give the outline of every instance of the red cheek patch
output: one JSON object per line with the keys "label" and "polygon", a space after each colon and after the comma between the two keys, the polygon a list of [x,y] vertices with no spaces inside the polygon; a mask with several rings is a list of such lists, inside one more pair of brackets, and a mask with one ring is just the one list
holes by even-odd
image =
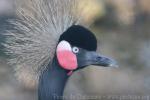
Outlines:
{"label": "red cheek patch", "polygon": [[57,58],[60,65],[62,67],[65,69],[70,70],[75,70],[77,67],[77,59],[75,54],[68,50],[59,50],[61,51],[57,51]]}

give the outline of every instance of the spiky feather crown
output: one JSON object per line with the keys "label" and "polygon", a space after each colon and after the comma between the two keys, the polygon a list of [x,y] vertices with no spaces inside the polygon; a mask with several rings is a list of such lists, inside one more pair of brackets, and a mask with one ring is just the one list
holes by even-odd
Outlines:
{"label": "spiky feather crown", "polygon": [[24,84],[28,86],[29,84],[32,88],[32,86],[36,85],[38,79],[41,72],[45,69],[52,59],[54,55],[56,46],[60,36],[63,32],[67,30],[70,26],[82,24],[82,13],[76,12],[78,8],[77,6],[80,0],[28,0],[22,3],[20,0],[16,0],[17,16],[18,18],[9,21],[14,26],[14,30],[9,30],[6,35],[7,39],[6,43],[4,44],[6,48],[7,54],[11,55],[11,59],[9,59],[10,66],[11,65],[13,65],[16,72],[16,75],[19,81],[23,82]]}

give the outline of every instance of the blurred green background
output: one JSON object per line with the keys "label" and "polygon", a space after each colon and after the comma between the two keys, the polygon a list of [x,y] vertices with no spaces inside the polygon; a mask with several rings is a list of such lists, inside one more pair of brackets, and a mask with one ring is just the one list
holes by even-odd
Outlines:
{"label": "blurred green background", "polygon": [[[107,96],[113,96],[109,98],[104,97],[104,98],[98,100],[129,100],[129,99],[134,100],[150,100],[150,8],[149,3],[150,5],[150,0],[80,0],[82,6],[83,4],[86,10],[85,15],[85,22],[88,24],[92,24],[90,27],[92,31],[96,34],[98,41],[98,50],[101,54],[109,56],[116,59],[119,64],[119,69],[97,68],[98,67],[92,68],[88,68],[81,71],[75,73],[69,81],[68,86],[65,91],[73,90],[76,94],[79,93],[85,95],[90,95],[90,94],[102,96],[106,95]],[[36,92],[33,90],[29,90],[24,88],[19,84],[18,84],[13,75],[13,71],[11,67],[6,64],[6,60],[7,58],[4,53],[3,47],[4,46],[0,45],[0,100],[36,100],[37,98]],[[5,37],[1,34],[5,34],[7,28],[11,28],[7,20],[15,17],[15,9],[13,0],[0,0],[0,42],[5,41]],[[128,99],[122,99],[118,96],[128,96]],[[129,96],[133,96],[133,98],[129,98]],[[88,4],[84,5],[85,1]],[[139,99],[135,97],[140,96]],[[70,95],[67,92],[66,95]]]}

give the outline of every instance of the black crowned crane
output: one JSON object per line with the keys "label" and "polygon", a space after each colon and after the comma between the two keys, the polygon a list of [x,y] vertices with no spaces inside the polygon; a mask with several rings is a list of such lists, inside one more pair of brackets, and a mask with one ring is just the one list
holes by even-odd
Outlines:
{"label": "black crowned crane", "polygon": [[8,41],[4,44],[6,48],[8,54],[11,55],[11,59],[9,60],[10,64],[14,66],[18,80],[25,84],[30,85],[38,84],[38,94],[39,100],[62,100],[58,97],[62,97],[65,85],[69,77],[73,72],[84,68],[90,65],[97,65],[106,67],[115,66],[116,62],[113,60],[96,53],[97,46],[97,42],[96,38],[93,33],[86,29],[83,23],[82,17],[83,15],[76,12],[77,6],[80,0],[28,0],[26,4],[21,4],[19,0],[16,3],[18,8],[17,12],[18,16],[18,19],[10,20],[10,23],[14,24],[14,29],[9,31],[6,35]]}

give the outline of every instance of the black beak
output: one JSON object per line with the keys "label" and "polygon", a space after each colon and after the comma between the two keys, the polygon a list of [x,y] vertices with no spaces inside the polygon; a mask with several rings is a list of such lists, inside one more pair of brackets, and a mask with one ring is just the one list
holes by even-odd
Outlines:
{"label": "black beak", "polygon": [[84,67],[90,65],[96,65],[106,67],[118,67],[117,62],[114,60],[110,58],[100,55],[97,53],[93,51],[92,52],[90,51],[86,51],[86,54],[84,51],[84,57],[83,55],[77,58],[80,58],[78,60],[79,66]]}

